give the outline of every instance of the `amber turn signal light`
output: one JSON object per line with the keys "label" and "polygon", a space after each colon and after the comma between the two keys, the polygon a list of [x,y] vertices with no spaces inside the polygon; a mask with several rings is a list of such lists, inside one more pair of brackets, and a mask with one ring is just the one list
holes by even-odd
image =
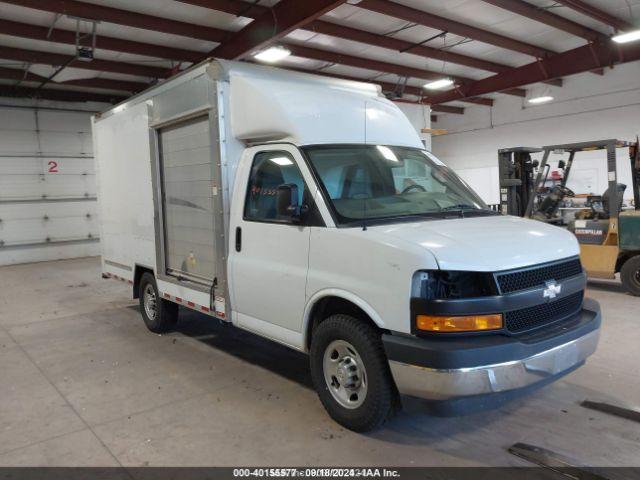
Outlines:
{"label": "amber turn signal light", "polygon": [[502,314],[492,314],[490,315],[454,316],[442,316],[420,315],[416,316],[416,326],[418,330],[436,332],[464,332],[481,331],[501,329],[503,326]]}

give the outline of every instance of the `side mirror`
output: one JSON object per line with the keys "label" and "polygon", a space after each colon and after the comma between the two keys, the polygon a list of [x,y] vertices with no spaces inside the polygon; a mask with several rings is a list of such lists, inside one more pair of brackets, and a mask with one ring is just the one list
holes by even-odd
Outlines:
{"label": "side mirror", "polygon": [[565,161],[563,160],[559,160],[558,164],[558,168],[561,169],[565,169],[566,165]]}
{"label": "side mirror", "polygon": [[297,184],[283,184],[277,187],[277,216],[282,220],[296,221],[300,220],[302,209],[299,202],[299,193]]}

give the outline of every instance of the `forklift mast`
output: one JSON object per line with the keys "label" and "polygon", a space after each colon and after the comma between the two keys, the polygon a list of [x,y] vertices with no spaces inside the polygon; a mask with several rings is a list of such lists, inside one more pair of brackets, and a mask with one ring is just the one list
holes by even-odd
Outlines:
{"label": "forklift mast", "polygon": [[535,194],[534,170],[537,166],[537,161],[531,159],[531,154],[542,152],[542,150],[537,148],[523,147],[516,147],[514,148],[502,149],[498,151],[500,192],[500,209],[503,214],[518,216],[524,216],[530,197]]}

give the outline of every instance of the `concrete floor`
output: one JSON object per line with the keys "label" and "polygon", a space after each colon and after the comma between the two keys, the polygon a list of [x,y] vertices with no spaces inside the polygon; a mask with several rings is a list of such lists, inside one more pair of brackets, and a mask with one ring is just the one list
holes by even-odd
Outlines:
{"label": "concrete floor", "polygon": [[577,403],[586,398],[640,408],[640,375],[637,361],[640,338],[640,299],[624,294],[616,283],[591,284],[589,294],[601,302],[605,319],[599,352],[582,368],[553,385],[495,411],[466,417],[445,419],[428,417],[414,404],[381,430],[366,436],[343,430],[326,415],[311,387],[306,356],[183,309],[177,333],[158,336],[146,331],[128,286],[112,280],[101,280],[98,258],[0,267],[0,466],[157,466],[264,465],[531,466],[505,451],[514,442],[525,442],[550,449],[593,466],[640,466],[640,427],[631,421],[584,409]]}

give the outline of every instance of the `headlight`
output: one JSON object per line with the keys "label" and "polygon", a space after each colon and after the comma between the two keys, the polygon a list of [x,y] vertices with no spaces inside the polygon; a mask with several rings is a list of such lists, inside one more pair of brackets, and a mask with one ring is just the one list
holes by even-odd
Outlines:
{"label": "headlight", "polygon": [[422,301],[424,310],[418,311],[413,319],[415,323],[414,327],[416,331],[439,333],[472,332],[499,330],[503,328],[503,316],[499,313],[491,314],[454,316],[450,315],[430,315],[428,309],[428,303],[424,306],[424,301],[461,299],[497,295],[498,290],[492,273],[433,270],[431,271],[419,271],[414,274],[412,282],[412,299]]}
{"label": "headlight", "polygon": [[473,272],[433,270],[429,271],[418,271],[413,275],[411,297],[427,300],[446,299],[467,298],[497,295],[498,293],[494,278],[492,273],[482,272]]}

